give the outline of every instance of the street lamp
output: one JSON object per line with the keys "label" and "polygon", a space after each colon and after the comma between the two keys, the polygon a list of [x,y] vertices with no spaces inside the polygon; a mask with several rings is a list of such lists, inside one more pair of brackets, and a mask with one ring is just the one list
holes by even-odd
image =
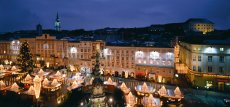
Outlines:
{"label": "street lamp", "polygon": [[180,76],[178,74],[174,74],[176,75],[174,76],[178,78]]}
{"label": "street lamp", "polygon": [[82,102],[81,101],[80,106],[83,106],[85,104]]}
{"label": "street lamp", "polygon": [[110,97],[109,102],[112,103],[113,101],[112,97],[111,99]]}
{"label": "street lamp", "polygon": [[113,98],[109,98],[109,102],[111,105],[111,107],[113,106]]}

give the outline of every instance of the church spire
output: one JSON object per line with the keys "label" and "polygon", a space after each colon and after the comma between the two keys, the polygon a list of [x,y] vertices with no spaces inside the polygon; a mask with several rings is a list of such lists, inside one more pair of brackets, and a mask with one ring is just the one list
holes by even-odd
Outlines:
{"label": "church spire", "polygon": [[60,23],[61,24],[58,13],[57,12],[55,23],[55,29],[56,31],[60,31],[61,29]]}
{"label": "church spire", "polygon": [[56,21],[59,21],[59,17],[58,12],[56,16]]}

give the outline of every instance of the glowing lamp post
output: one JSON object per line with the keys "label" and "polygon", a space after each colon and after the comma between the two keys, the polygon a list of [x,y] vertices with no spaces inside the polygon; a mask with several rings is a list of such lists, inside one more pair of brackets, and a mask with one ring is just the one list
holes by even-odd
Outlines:
{"label": "glowing lamp post", "polygon": [[47,68],[49,68],[49,62],[46,63]]}
{"label": "glowing lamp post", "polygon": [[33,81],[34,82],[34,86],[35,96],[37,100],[37,102],[40,96],[41,86],[41,79],[37,76],[39,75],[36,75]]}
{"label": "glowing lamp post", "polygon": [[109,105],[111,105],[111,107],[113,106],[113,98],[109,98]]}

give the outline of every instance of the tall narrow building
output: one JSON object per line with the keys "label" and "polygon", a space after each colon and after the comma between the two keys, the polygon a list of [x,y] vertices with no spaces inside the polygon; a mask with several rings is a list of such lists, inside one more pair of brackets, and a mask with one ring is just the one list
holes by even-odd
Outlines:
{"label": "tall narrow building", "polygon": [[61,24],[58,13],[57,14],[55,22],[55,29],[56,31],[60,31],[61,29],[61,25],[59,24]]}

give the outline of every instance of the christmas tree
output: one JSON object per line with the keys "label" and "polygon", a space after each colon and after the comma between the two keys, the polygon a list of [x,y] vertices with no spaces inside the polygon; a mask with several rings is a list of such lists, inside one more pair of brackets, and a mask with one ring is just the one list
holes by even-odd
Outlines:
{"label": "christmas tree", "polygon": [[17,62],[20,68],[21,68],[21,72],[26,72],[31,73],[33,71],[34,63],[33,65],[32,54],[30,52],[29,46],[28,42],[24,42],[21,44],[20,51],[20,52],[17,58]]}
{"label": "christmas tree", "polygon": [[100,62],[99,64],[100,55],[98,51],[96,54],[96,63],[93,69],[93,72],[92,72],[94,76],[99,76],[100,74]]}

